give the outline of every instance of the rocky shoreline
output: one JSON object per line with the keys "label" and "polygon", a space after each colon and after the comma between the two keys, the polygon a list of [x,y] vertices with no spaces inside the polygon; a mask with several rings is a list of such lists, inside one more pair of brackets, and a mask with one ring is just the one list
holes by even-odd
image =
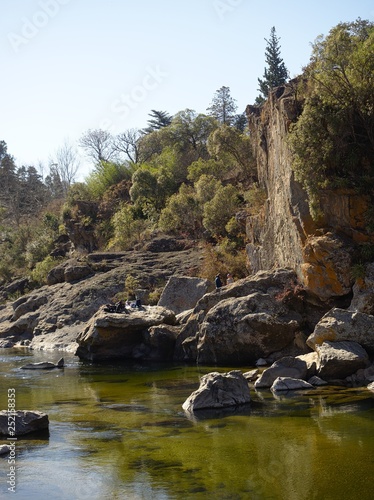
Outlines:
{"label": "rocky shoreline", "polygon": [[[22,296],[13,302],[8,302],[0,311],[0,347],[26,347],[31,349],[68,351],[90,362],[138,360],[142,361],[167,361],[219,366],[255,366],[261,359],[266,368],[257,378],[255,387],[271,387],[278,377],[295,378],[310,383],[337,383],[349,386],[365,386],[374,381],[374,314],[374,265],[368,265],[366,278],[355,285],[345,307],[341,298],[335,303],[321,301],[301,286],[294,271],[286,268],[260,272],[217,290],[206,280],[182,274],[191,263],[186,260],[187,254],[191,260],[198,258],[197,251],[189,250],[185,253],[147,255],[167,281],[158,305],[154,306],[144,304],[141,309],[129,309],[121,313],[106,312],[104,306],[122,287],[130,268],[124,263],[98,266],[82,272],[82,264],[78,265],[74,275],[74,262],[70,262],[70,272],[54,272],[52,276],[60,275],[61,282],[51,284]],[[179,265],[184,258],[185,266]]]}

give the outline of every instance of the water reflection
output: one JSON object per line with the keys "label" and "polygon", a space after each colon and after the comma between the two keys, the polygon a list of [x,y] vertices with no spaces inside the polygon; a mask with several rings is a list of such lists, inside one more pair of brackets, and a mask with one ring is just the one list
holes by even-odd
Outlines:
{"label": "water reflection", "polygon": [[[374,453],[373,396],[369,391],[325,387],[312,391],[302,391],[275,396],[269,391],[251,391],[252,404],[239,408],[187,415],[182,409],[183,401],[199,386],[199,376],[213,370],[186,366],[151,365],[111,365],[93,366],[64,355],[66,364],[61,372],[26,372],[19,368],[27,358],[35,362],[55,359],[51,354],[5,351],[0,352],[1,407],[6,406],[6,387],[16,387],[18,409],[37,409],[48,413],[50,421],[50,438],[46,441],[29,441],[23,438],[17,443],[19,472],[17,499],[67,498],[96,500],[100,498],[159,499],[270,499],[369,498],[368,478],[372,473],[372,465],[368,459]],[[7,462],[0,459],[0,474],[5,477]],[[6,493],[6,488],[1,482],[0,497]]]}

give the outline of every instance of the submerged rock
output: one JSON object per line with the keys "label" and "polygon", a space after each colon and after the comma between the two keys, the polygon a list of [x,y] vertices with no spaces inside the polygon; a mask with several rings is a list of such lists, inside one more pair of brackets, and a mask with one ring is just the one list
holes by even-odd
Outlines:
{"label": "submerged rock", "polygon": [[60,358],[57,363],[50,362],[46,362],[30,363],[25,365],[20,368],[22,369],[34,370],[41,369],[46,369],[63,368],[64,366],[64,358]]}
{"label": "submerged rock", "polygon": [[215,371],[201,377],[200,383],[200,387],[188,397],[182,406],[185,411],[192,412],[196,410],[212,408],[221,408],[246,404],[250,402],[250,392],[247,380],[240,371],[236,370],[222,374]]}

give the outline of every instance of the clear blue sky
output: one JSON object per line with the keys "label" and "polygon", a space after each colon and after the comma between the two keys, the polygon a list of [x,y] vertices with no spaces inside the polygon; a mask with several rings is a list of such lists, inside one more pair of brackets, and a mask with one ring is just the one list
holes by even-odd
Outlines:
{"label": "clear blue sky", "polygon": [[[8,152],[15,157],[17,166],[47,164],[49,159],[65,140],[75,143],[88,129],[107,128],[115,134],[128,129],[145,127],[151,109],[166,111],[171,115],[188,107],[204,114],[218,88],[228,86],[240,112],[258,96],[258,78],[263,76],[265,61],[264,54],[271,27],[275,26],[281,47],[281,55],[292,78],[308,63],[311,52],[311,44],[319,34],[327,35],[331,28],[340,22],[353,21],[359,17],[374,21],[374,4],[372,0],[317,0],[313,2],[268,0],[264,2],[247,0],[2,0],[0,24],[1,77],[0,138],[8,144]],[[80,178],[89,172],[90,166],[83,158]]]}

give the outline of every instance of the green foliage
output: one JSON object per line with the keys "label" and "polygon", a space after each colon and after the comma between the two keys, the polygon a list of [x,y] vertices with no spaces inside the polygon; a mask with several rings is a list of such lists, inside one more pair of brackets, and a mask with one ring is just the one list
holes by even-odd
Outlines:
{"label": "green foliage", "polygon": [[258,183],[253,183],[249,189],[244,193],[244,199],[247,204],[248,211],[251,215],[255,215],[259,213],[263,207],[265,203],[267,198],[267,194],[264,188],[259,187]]}
{"label": "green foliage", "polygon": [[202,224],[201,223],[202,216],[201,209],[197,201],[193,188],[182,183],[180,190],[169,198],[165,208],[162,210],[158,225],[160,229],[166,232],[174,232],[181,231],[195,237],[199,231],[201,231]]}
{"label": "green foliage", "polygon": [[315,42],[310,64],[306,69],[305,74],[309,81],[303,112],[296,124],[292,127],[289,142],[293,157],[293,167],[296,179],[300,181],[307,191],[312,215],[317,219],[320,214],[318,190],[330,187],[350,187],[361,193],[371,193],[374,186],[374,60],[372,56],[374,52],[374,24],[360,19],[353,23],[342,23],[332,29],[326,38],[321,37]]}
{"label": "green foliage", "polygon": [[254,179],[256,175],[256,167],[252,151],[251,140],[249,136],[236,128],[223,125],[212,132],[208,140],[208,150],[211,156],[221,161],[230,166],[230,171],[231,177],[241,177],[246,178],[247,182]]}
{"label": "green foliage", "polygon": [[166,193],[163,191],[163,187],[158,181],[158,177],[157,172],[152,171],[151,167],[143,164],[134,174],[132,178],[132,185],[130,192],[131,199],[137,209],[144,210],[147,205],[151,205],[158,211],[164,206]]}
{"label": "green foliage", "polygon": [[128,164],[124,164],[106,161],[102,161],[96,165],[95,170],[86,178],[86,184],[90,199],[95,200],[101,199],[106,190],[112,186],[119,183],[123,180],[130,180],[133,173],[133,168],[130,168]]}
{"label": "green foliage", "polygon": [[226,225],[239,207],[238,192],[235,186],[230,185],[225,186],[221,186],[217,191],[214,197],[204,205],[203,218],[203,225],[213,236],[217,237],[227,234]]}
{"label": "green foliage", "polygon": [[230,165],[225,163],[221,160],[211,159],[204,159],[200,158],[200,159],[191,163],[188,168],[188,180],[195,182],[199,179],[201,175],[211,176],[217,179],[223,180],[227,175],[230,170]]}
{"label": "green foliage", "polygon": [[128,298],[130,299],[134,299],[135,297],[135,291],[139,286],[139,280],[131,275],[127,275],[126,279],[125,280],[125,294],[126,292]]}
{"label": "green foliage", "polygon": [[167,112],[163,111],[151,110],[150,114],[149,112],[150,119],[147,120],[148,126],[144,131],[146,133],[150,133],[156,130],[158,130],[171,124],[172,118]]}
{"label": "green foliage", "polygon": [[50,256],[46,256],[42,261],[36,263],[35,268],[31,272],[30,277],[32,281],[35,285],[40,286],[47,284],[47,277],[50,271],[60,263],[62,259],[56,259]]}
{"label": "green foliage", "polygon": [[203,174],[199,178],[197,182],[195,182],[194,186],[196,194],[196,197],[201,206],[204,206],[204,204],[212,199],[215,195],[218,190],[222,185],[222,184],[215,176],[211,175],[207,175]]}
{"label": "green foliage", "polygon": [[133,247],[136,243],[141,241],[144,233],[148,227],[147,221],[136,218],[134,209],[135,208],[127,204],[123,204],[120,209],[116,212],[112,218],[113,233],[113,237],[108,244],[108,248],[114,248],[120,250],[127,250]]}

